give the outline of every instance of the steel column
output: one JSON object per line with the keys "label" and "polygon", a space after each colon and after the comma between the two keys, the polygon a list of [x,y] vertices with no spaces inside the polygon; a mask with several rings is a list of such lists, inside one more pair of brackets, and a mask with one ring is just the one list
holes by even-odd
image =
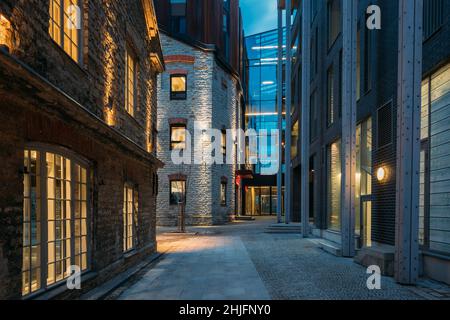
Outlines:
{"label": "steel column", "polygon": [[399,32],[398,55],[398,83],[397,138],[396,199],[396,235],[395,258],[395,278],[397,282],[404,284],[416,284],[418,277],[419,271],[419,248],[418,241],[419,207],[420,159],[421,91],[422,69],[422,20],[423,4],[422,0],[399,0]]}
{"label": "steel column", "polygon": [[291,193],[292,188],[291,169],[291,133],[292,129],[291,124],[291,70],[292,67],[291,62],[291,11],[291,0],[286,0],[286,68],[285,66],[286,96],[285,103],[286,109],[285,150],[285,221],[288,225],[291,221]]}
{"label": "steel column", "polygon": [[301,152],[301,209],[302,231],[303,238],[309,236],[309,213],[310,209],[309,196],[309,166],[310,132],[310,61],[310,49],[311,27],[311,0],[303,0],[302,5],[302,28],[301,41],[302,45],[301,60],[301,70],[302,74],[301,83]]}
{"label": "steel column", "polygon": [[342,6],[343,28],[342,35],[343,39],[342,94],[342,158],[343,162],[342,169],[342,180],[341,185],[342,189],[341,200],[341,223],[342,245],[342,255],[348,257],[353,257],[355,254],[355,242],[354,238],[355,228],[355,200],[356,178],[356,65],[357,5],[357,1],[351,0],[342,0]]}
{"label": "steel column", "polygon": [[282,70],[283,68],[283,28],[282,9],[279,0],[278,5],[278,53],[277,76],[277,105],[278,119],[279,141],[278,140],[279,156],[278,163],[279,165],[277,177],[277,222],[280,223],[282,222],[282,188],[283,184],[282,177],[283,173],[282,168],[283,161],[282,160],[283,150],[282,141],[283,135],[282,137],[283,128],[282,126],[283,122],[283,100],[282,102],[283,94],[282,90],[283,78]]}

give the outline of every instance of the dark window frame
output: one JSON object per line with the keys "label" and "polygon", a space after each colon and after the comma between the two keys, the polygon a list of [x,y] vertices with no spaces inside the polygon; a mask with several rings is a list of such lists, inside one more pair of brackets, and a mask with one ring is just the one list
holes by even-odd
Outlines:
{"label": "dark window frame", "polygon": [[186,0],[184,4],[185,4],[184,15],[173,15],[173,10],[172,6],[177,3],[172,3],[172,1],[169,1],[170,11],[170,28],[172,32],[180,34],[183,34],[187,32],[187,19],[188,5],[188,1]]}
{"label": "dark window frame", "polygon": [[183,150],[186,148],[186,139],[183,141],[173,141],[172,138],[172,133],[174,128],[180,129],[181,128],[187,131],[187,127],[186,124],[183,124],[179,123],[177,124],[172,124],[170,125],[169,134],[170,134],[169,141],[169,149],[170,151],[175,150],[174,145],[175,144],[179,144],[183,143],[185,144],[185,148],[184,148],[178,150]]}
{"label": "dark window frame", "polygon": [[[170,75],[170,100],[187,100],[187,92],[188,90],[187,85],[187,81],[188,79],[186,74],[174,74]],[[183,91],[173,91],[172,88],[172,83],[174,78],[184,78],[185,80],[185,90]]]}
{"label": "dark window frame", "polygon": [[[178,205],[181,203],[186,204],[186,200],[187,198],[186,193],[187,195],[186,184],[186,180],[178,180],[174,179],[176,180],[170,180],[169,183],[169,205],[172,206]],[[184,184],[184,188],[182,196],[183,198],[183,202],[176,202],[174,201],[175,197],[173,197],[172,184],[174,183],[180,183]]]}
{"label": "dark window frame", "polygon": [[228,199],[227,195],[227,191],[228,183],[224,181],[222,181],[220,185],[220,202],[222,207],[226,207],[227,205]]}
{"label": "dark window frame", "polygon": [[327,118],[327,128],[329,128],[333,126],[336,121],[336,112],[335,108],[336,104],[336,100],[335,83],[336,75],[333,64],[331,64],[327,70],[326,83],[326,97],[327,115],[326,120]]}
{"label": "dark window frame", "polygon": [[[334,46],[337,41],[337,40],[342,32],[342,1],[340,0],[328,0],[327,3],[327,44],[328,50],[329,50],[334,47]],[[339,30],[336,34],[334,38],[332,40],[332,30],[333,24],[332,9],[336,2],[338,3],[339,11],[339,17],[338,21],[339,25]]]}

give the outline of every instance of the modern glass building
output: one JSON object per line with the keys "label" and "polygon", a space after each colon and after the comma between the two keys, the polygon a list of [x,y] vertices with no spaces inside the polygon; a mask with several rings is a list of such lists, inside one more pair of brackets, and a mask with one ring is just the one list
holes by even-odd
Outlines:
{"label": "modern glass building", "polygon": [[[277,90],[278,84],[277,80],[278,62],[278,30],[272,30],[270,31],[246,37],[246,44],[248,52],[248,65],[247,65],[249,80],[248,94],[249,94],[245,118],[245,130],[253,129],[258,133],[262,130],[267,130],[270,135],[270,130],[278,128],[277,100],[278,94]],[[243,181],[244,189],[243,213],[246,215],[276,215],[277,209],[277,198],[276,175],[265,175],[262,169],[270,164],[261,164],[259,161],[253,168],[253,179],[247,179]],[[272,147],[270,138],[267,143],[268,150]],[[252,154],[248,152],[248,162],[251,161]],[[264,153],[267,150],[257,150]],[[284,96],[284,83],[283,85],[283,98]],[[284,62],[282,66],[284,74]],[[282,43],[285,44],[285,38]],[[258,136],[258,140],[262,137]]]}

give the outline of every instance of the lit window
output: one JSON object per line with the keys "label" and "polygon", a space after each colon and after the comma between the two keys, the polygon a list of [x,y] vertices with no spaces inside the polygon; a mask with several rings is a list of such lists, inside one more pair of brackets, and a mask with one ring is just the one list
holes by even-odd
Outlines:
{"label": "lit window", "polygon": [[299,124],[298,119],[293,126],[292,128],[291,135],[291,142],[292,140],[291,149],[291,155],[292,159],[294,159],[298,156],[298,152],[299,134]]}
{"label": "lit window", "polygon": [[341,176],[342,172],[341,163],[341,142],[339,139],[336,143],[331,144],[328,150],[328,171],[329,175],[328,182],[328,228],[335,230],[340,230],[341,224]]}
{"label": "lit window", "polygon": [[170,85],[171,89],[170,92],[170,96],[171,100],[186,100],[187,96],[187,90],[186,75],[172,75],[170,79],[171,83]]}
{"label": "lit window", "polygon": [[125,184],[124,189],[123,217],[123,248],[124,252],[134,249],[137,243],[138,211],[138,190],[129,184]]}
{"label": "lit window", "polygon": [[[80,267],[82,272],[88,269],[88,169],[84,166],[78,164],[76,160],[56,154],[37,150],[26,150],[24,154],[24,164],[23,247],[22,282],[22,292],[24,296],[64,280],[70,276],[70,266],[75,265]],[[46,257],[45,262],[41,257]]]}
{"label": "lit window", "polygon": [[172,180],[174,181],[170,181],[170,205],[177,205],[181,203],[185,203],[186,199],[186,181],[182,180]]}
{"label": "lit window", "polygon": [[134,112],[136,101],[137,76],[136,73],[136,62],[131,54],[127,49],[126,56],[126,70],[125,93],[125,107],[127,112],[132,116],[134,116]]}
{"label": "lit window", "polygon": [[170,135],[171,139],[170,142],[170,150],[182,150],[186,148],[186,126],[184,125],[172,125],[170,129]]}
{"label": "lit window", "polygon": [[221,182],[220,197],[221,204],[222,206],[226,206],[227,204],[227,197],[226,193],[227,189],[227,183],[225,182]]}
{"label": "lit window", "polygon": [[328,114],[327,118],[328,126],[329,126],[333,125],[335,118],[335,113],[334,106],[335,102],[334,91],[334,74],[333,67],[330,67],[330,68],[327,73],[327,104]]}
{"label": "lit window", "polygon": [[49,11],[49,34],[56,43],[63,48],[66,53],[76,62],[80,62],[81,52],[80,48],[81,40],[81,34],[82,18],[80,2],[77,0],[50,0]]}
{"label": "lit window", "polygon": [[226,163],[227,144],[227,137],[226,130],[222,130],[221,135],[221,152],[223,156],[223,163]]}

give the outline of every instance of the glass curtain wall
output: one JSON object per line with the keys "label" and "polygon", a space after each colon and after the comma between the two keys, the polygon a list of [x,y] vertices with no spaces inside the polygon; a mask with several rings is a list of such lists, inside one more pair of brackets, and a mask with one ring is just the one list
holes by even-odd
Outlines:
{"label": "glass curtain wall", "polygon": [[362,240],[361,244],[365,246],[371,246],[371,200],[370,196],[372,193],[372,119],[370,118],[358,125],[356,131],[356,187],[355,210],[355,232]]}
{"label": "glass curtain wall", "polygon": [[[248,190],[246,190],[246,203],[245,214],[248,216],[263,216],[276,215],[277,211],[277,187],[271,186],[273,187],[248,187]],[[284,188],[283,186],[282,191],[283,200],[284,200]],[[284,205],[284,201],[282,201],[283,206]]]}
{"label": "glass curtain wall", "polygon": [[[265,129],[270,135],[270,129],[278,129],[277,102],[277,81],[278,59],[278,30],[274,30],[267,32],[247,37],[246,44],[248,50],[248,56],[249,60],[248,64],[249,84],[249,102],[246,112],[246,130],[253,129],[257,131]],[[261,163],[255,166],[255,174],[261,174]],[[268,147],[270,148],[270,141],[268,141]],[[283,39],[283,47],[285,43],[285,39]],[[283,87],[283,97],[284,95],[284,85]],[[284,63],[282,67],[284,71]]]}
{"label": "glass curtain wall", "polygon": [[342,172],[341,161],[341,140],[339,140],[329,146],[328,155],[328,191],[328,228],[334,230],[339,231],[341,226],[341,176]]}
{"label": "glass curtain wall", "polygon": [[419,238],[421,244],[425,250],[429,250],[441,254],[450,255],[450,203],[449,199],[450,189],[450,76],[450,64],[447,64],[422,82],[422,115],[421,136],[422,140],[421,163],[421,172]]}

